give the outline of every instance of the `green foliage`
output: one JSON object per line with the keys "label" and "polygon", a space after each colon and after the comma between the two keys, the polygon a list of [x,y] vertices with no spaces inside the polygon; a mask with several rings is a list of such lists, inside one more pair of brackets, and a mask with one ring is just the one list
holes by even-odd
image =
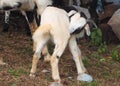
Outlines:
{"label": "green foliage", "polygon": [[25,70],[26,69],[20,68],[16,70],[10,68],[8,71],[8,73],[16,77],[16,78],[23,74],[29,75],[28,74],[30,73]]}
{"label": "green foliage", "polygon": [[82,82],[80,86],[99,86],[99,82],[98,81],[94,81],[90,83]]}
{"label": "green foliage", "polygon": [[9,74],[10,74],[16,77],[20,76],[18,75],[20,74],[16,71],[12,69],[10,69],[8,70]]}
{"label": "green foliage", "polygon": [[97,46],[101,45],[102,41],[102,32],[100,28],[93,28],[93,30],[91,32],[91,39],[90,44],[94,46],[94,45]]}
{"label": "green foliage", "polygon": [[112,58],[113,59],[120,62],[120,45],[118,45],[112,52],[111,56]]}
{"label": "green foliage", "polygon": [[12,84],[11,86],[18,86],[16,84]]}
{"label": "green foliage", "polygon": [[108,53],[108,47],[105,42],[103,43],[101,43],[100,47],[98,49],[98,53],[103,53],[104,54]]}

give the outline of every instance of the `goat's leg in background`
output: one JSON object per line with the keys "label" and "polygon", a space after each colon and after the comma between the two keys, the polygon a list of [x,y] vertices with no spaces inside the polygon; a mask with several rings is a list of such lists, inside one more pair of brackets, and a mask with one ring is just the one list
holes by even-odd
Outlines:
{"label": "goat's leg in background", "polygon": [[[28,11],[24,12],[26,11],[21,11],[23,16],[24,16],[25,20],[25,26],[27,35],[32,35],[32,28],[31,30],[32,26],[31,28],[30,24],[33,20],[34,16],[33,18],[33,13],[30,11]],[[29,14],[29,15],[28,16],[28,14]]]}
{"label": "goat's leg in background", "polygon": [[40,24],[40,17],[37,13],[37,11],[26,11],[27,19],[27,21],[29,25],[32,35],[33,34]]}
{"label": "goat's leg in background", "polygon": [[3,26],[3,32],[8,32],[9,27],[9,23],[10,11],[5,11],[4,21]]}
{"label": "goat's leg in background", "polygon": [[[35,17],[37,16],[35,12],[36,11],[21,11],[26,20],[25,22],[26,24],[25,28],[26,26],[26,31],[27,35],[32,35],[40,24],[40,17]],[[38,18],[38,19],[37,20],[37,18]]]}
{"label": "goat's leg in background", "polygon": [[[25,29],[27,35],[29,35],[30,37],[31,33],[31,29],[29,28],[31,28],[29,23],[29,19],[28,21],[29,17],[27,16],[27,12],[23,11],[21,11],[23,16],[24,16],[25,20],[25,27],[26,31]],[[30,11],[29,14],[30,15],[31,15]],[[31,18],[33,18],[32,15]]]}
{"label": "goat's leg in background", "polygon": [[93,80],[92,76],[89,75],[85,73],[86,71],[86,69],[83,64],[81,56],[81,52],[78,46],[76,41],[76,37],[73,35],[72,35],[69,41],[69,47],[71,52],[73,56],[73,59],[75,62],[78,74],[77,80],[79,81],[83,81],[90,82]]}

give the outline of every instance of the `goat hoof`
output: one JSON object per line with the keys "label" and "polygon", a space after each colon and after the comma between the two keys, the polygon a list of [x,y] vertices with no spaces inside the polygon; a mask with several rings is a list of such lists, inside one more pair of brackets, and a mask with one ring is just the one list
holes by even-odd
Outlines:
{"label": "goat hoof", "polygon": [[49,85],[52,86],[63,86],[63,84],[57,82],[53,82]]}
{"label": "goat hoof", "polygon": [[84,73],[83,74],[79,74],[77,78],[78,81],[83,81],[88,82],[92,82],[93,80],[92,76],[88,74]]}

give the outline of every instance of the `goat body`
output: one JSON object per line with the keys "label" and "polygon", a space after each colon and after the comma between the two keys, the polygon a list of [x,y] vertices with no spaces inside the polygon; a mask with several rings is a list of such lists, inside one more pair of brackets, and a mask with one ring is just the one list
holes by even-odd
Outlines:
{"label": "goat body", "polygon": [[[61,9],[54,7],[47,7],[43,12],[41,16],[41,26],[37,29],[33,35],[33,40],[34,48],[35,54],[34,52],[33,58],[31,72],[30,76],[34,76],[34,74],[36,71],[38,61],[41,56],[42,50],[44,50],[47,43],[51,38],[52,40],[55,45],[54,51],[51,57],[47,51],[47,54],[45,55],[49,56],[49,60],[52,68],[52,77],[54,80],[55,82],[50,86],[58,86],[60,85],[55,85],[56,83],[58,84],[62,84],[59,82],[61,82],[59,74],[58,65],[59,59],[63,53],[68,43],[71,52],[73,56],[73,58],[76,64],[78,74],[78,78],[76,79],[83,81],[92,81],[92,79],[90,75],[86,74],[85,73],[86,70],[82,62],[81,53],[81,52],[78,46],[77,47],[76,39],[76,35],[74,34],[70,35],[70,28],[69,30],[70,25],[73,20],[69,21],[69,14],[65,11]],[[84,74],[89,78],[84,80],[82,78]],[[78,19],[77,17],[76,21]],[[83,31],[84,33],[84,30]]]}

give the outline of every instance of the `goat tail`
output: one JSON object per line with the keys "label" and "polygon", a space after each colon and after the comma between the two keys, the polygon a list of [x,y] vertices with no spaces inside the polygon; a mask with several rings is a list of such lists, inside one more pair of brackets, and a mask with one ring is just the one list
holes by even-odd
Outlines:
{"label": "goat tail", "polygon": [[98,28],[97,24],[91,19],[87,19],[88,24],[89,23],[92,23],[96,29],[97,28]]}
{"label": "goat tail", "polygon": [[32,36],[33,40],[36,39],[38,39],[38,41],[41,37],[43,39],[47,37],[48,39],[50,36],[50,32],[51,28],[52,28],[50,24],[43,24],[45,25],[40,25],[37,29],[33,34],[33,38]]}

